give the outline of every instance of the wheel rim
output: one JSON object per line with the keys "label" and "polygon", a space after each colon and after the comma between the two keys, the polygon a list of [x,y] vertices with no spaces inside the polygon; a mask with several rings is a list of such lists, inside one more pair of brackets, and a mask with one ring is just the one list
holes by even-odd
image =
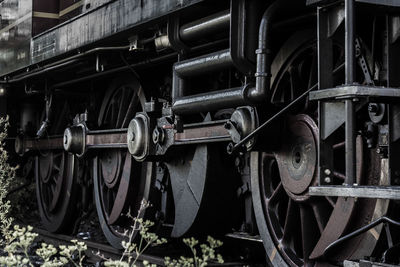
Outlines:
{"label": "wheel rim", "polygon": [[64,231],[69,232],[72,230],[73,222],[78,213],[74,210],[76,207],[76,198],[75,181],[76,177],[75,162],[74,156],[68,154],[62,151],[53,151],[36,157],[35,162],[35,174],[37,199],[42,222],[47,230],[53,232],[60,232]]}
{"label": "wheel rim", "polygon": [[[126,230],[130,230],[130,220],[124,216],[129,210],[133,216],[140,217],[144,216],[144,213],[137,215],[142,199],[148,199],[152,168],[150,163],[136,163],[126,149],[113,149],[99,153],[94,160],[93,168],[94,172],[94,188],[96,207],[102,229],[106,237],[110,244],[117,248],[122,248],[121,242],[125,238],[123,234]],[[98,123],[101,128],[106,129],[112,129],[125,128],[136,113],[142,110],[145,102],[145,98],[139,83],[136,80],[124,77],[113,82],[107,92],[100,110]]]}
{"label": "wheel rim", "polygon": [[[78,207],[78,200],[79,189],[76,185],[77,181],[79,165],[78,160],[71,154],[58,150],[53,150],[49,151],[40,151],[40,155],[34,157],[34,175],[36,183],[36,194],[38,206],[42,224],[49,232],[70,233],[74,227],[79,214]],[[56,113],[54,117],[58,119],[57,123],[53,123],[49,131],[49,135],[54,135],[63,131],[67,122],[67,113],[71,107],[67,101],[64,101],[58,104],[60,108],[55,110]]]}
{"label": "wheel rim", "polygon": [[[306,100],[295,108],[292,114],[287,116],[284,122],[285,126],[284,144],[273,151],[252,154],[252,191],[257,223],[266,249],[267,255],[273,264],[281,264],[285,262],[292,266],[315,265],[315,257],[319,257],[324,248],[343,234],[349,228],[360,223],[355,223],[352,217],[358,209],[354,199],[334,198],[313,198],[308,195],[308,187],[317,184],[317,155],[318,133],[316,108]],[[301,93],[315,85],[317,80],[316,53],[316,46],[314,41],[310,42],[310,35],[303,34],[292,37],[281,51],[286,51],[286,55],[278,55],[276,60],[282,61],[275,64],[274,77],[272,89],[272,102],[277,105],[284,105],[298,97]],[[344,137],[339,129],[335,135],[335,141],[331,148],[334,170],[327,170],[332,173],[333,180],[330,184],[342,184],[344,180]],[[362,138],[357,136],[357,180],[358,184],[370,182],[363,180],[364,160]],[[340,55],[334,65],[337,68],[333,75],[336,81],[342,78],[340,63],[343,53],[338,45],[336,53]],[[375,203],[369,203],[369,207],[364,211],[361,217],[370,218],[375,211]],[[345,255],[357,254],[350,245],[346,245],[352,252]]]}

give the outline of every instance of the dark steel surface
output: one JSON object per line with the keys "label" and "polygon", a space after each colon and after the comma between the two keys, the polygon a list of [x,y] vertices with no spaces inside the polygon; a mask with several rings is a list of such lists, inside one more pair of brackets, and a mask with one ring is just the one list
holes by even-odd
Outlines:
{"label": "dark steel surface", "polygon": [[238,106],[247,104],[244,97],[244,88],[240,87],[236,88],[216,91],[194,95],[181,97],[176,99],[172,107],[173,113],[181,115],[186,114],[190,114],[225,108]]}
{"label": "dark steel surface", "polygon": [[[345,85],[352,85],[355,81],[355,33],[355,9],[354,4],[355,0],[345,0],[345,74]],[[356,168],[355,164],[356,160],[355,143],[355,134],[356,120],[354,104],[352,99],[347,99],[349,100],[345,100],[346,122],[345,121],[346,149],[345,157],[346,159],[346,178],[345,183],[351,185],[355,183],[356,172]]]}
{"label": "dark steel surface", "polygon": [[229,10],[225,10],[209,16],[205,17],[201,19],[184,25],[180,28],[179,32],[180,36],[183,41],[190,41],[204,37],[208,35],[226,30],[229,30],[231,16]]}
{"label": "dark steel surface", "polygon": [[[224,50],[218,52],[182,61],[180,61],[174,65],[173,69],[172,88],[172,101],[174,106],[176,101],[180,98],[185,96],[187,89],[185,78],[187,78],[190,76],[195,76],[208,73],[222,69],[232,66],[232,60],[230,50]],[[181,56],[178,59],[180,60]]]}
{"label": "dark steel surface", "polygon": [[171,183],[174,197],[175,209],[175,217],[174,224],[171,235],[173,237],[179,237],[185,234],[192,226],[198,214],[203,197],[206,181],[209,171],[209,159],[208,161],[209,154],[207,145],[200,145],[193,151],[187,151],[186,155],[180,158],[167,163],[168,168],[171,179]]}
{"label": "dark steel surface", "polygon": [[231,55],[229,49],[217,52],[195,58],[178,62],[174,66],[174,70],[178,76],[182,78],[190,76],[195,76],[203,74],[210,73],[232,66],[232,60]]}
{"label": "dark steel surface", "polygon": [[270,87],[272,55],[272,48],[273,38],[271,38],[272,23],[276,18],[278,14],[278,10],[285,6],[285,0],[281,1],[277,0],[264,12],[259,28],[258,39],[258,49],[256,50],[257,58],[257,67],[255,75],[256,77],[256,87],[250,90],[248,96],[253,100],[258,101],[262,101],[267,97],[267,93]]}

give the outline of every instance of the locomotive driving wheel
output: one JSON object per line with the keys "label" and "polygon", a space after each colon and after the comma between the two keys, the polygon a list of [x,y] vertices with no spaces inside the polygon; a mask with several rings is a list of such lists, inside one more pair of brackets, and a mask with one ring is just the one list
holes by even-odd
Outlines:
{"label": "locomotive driving wheel", "polygon": [[[360,200],[356,201],[352,198],[314,197],[308,196],[308,187],[317,185],[318,151],[318,140],[319,136],[317,122],[318,116],[316,106],[306,100],[289,113],[282,122],[283,133],[280,146],[269,151],[255,152],[251,153],[251,177],[253,200],[257,224],[263,241],[267,256],[274,266],[288,265],[293,266],[317,266],[325,248],[342,235],[367,223],[378,214],[383,214],[388,205],[378,205],[376,200]],[[299,33],[290,38],[278,54],[273,65],[272,102],[277,105],[284,105],[292,101],[317,83],[317,54],[316,43],[309,34]],[[383,182],[375,179],[380,176],[380,158],[365,148],[360,134],[356,141],[357,179],[358,184],[375,184]],[[373,238],[367,233],[346,243],[329,258],[333,260],[342,260],[355,257],[370,256],[380,235],[380,227]],[[342,184],[344,180],[344,138],[343,129],[338,129],[334,134],[334,141],[330,149],[333,161],[333,169],[329,169],[332,179],[331,184]],[[334,46],[337,62],[333,65],[337,67],[333,74],[334,80],[339,83],[343,76],[342,64],[343,60],[343,52],[340,46]]]}
{"label": "locomotive driving wheel", "polygon": [[[36,182],[36,193],[39,211],[42,223],[47,230],[51,232],[58,232],[69,233],[72,231],[79,213],[77,209],[78,203],[78,190],[77,183],[79,163],[76,157],[62,150],[52,150],[50,151],[39,151],[39,155],[35,157],[34,166],[34,174]],[[56,134],[62,131],[67,123],[65,113],[69,108],[68,103],[65,102],[60,110],[56,110],[58,121],[54,123],[49,131],[50,136]]]}
{"label": "locomotive driving wheel", "polygon": [[[138,214],[143,199],[148,200],[152,175],[152,163],[139,163],[134,160],[127,149],[107,149],[98,154],[93,163],[94,188],[96,208],[101,226],[104,234],[111,245],[117,248],[122,248],[121,242],[125,238],[123,234],[126,230],[131,230],[131,226],[132,220],[125,215],[130,211],[132,216],[139,217],[143,217],[146,212],[146,210]],[[145,102],[145,96],[139,83],[135,78],[123,77],[114,80],[105,95],[100,111],[98,122],[100,128],[105,129],[111,129],[126,128],[136,112],[143,110]]]}

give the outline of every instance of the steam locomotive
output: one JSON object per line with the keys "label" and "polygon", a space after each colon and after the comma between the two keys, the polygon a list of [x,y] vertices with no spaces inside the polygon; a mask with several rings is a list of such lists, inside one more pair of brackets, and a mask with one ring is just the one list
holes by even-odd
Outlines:
{"label": "steam locomotive", "polygon": [[[263,241],[267,262],[274,266],[361,266],[374,263],[399,264],[399,251],[400,147],[400,59],[400,0],[222,0],[218,1],[204,0],[0,0],[0,116],[8,115],[12,126],[8,135],[15,141],[15,153],[25,174],[34,176],[41,223],[50,232],[71,233],[83,212],[94,202],[103,233],[111,245],[120,249],[124,230],[131,227],[125,213],[154,221],[159,231],[172,238],[207,233]],[[145,210],[140,209],[143,198],[153,204]]]}

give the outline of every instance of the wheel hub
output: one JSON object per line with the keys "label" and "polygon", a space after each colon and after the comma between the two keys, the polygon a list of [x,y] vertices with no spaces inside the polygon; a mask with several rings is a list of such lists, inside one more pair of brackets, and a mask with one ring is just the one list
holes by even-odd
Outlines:
{"label": "wheel hub", "polygon": [[308,199],[308,188],[316,182],[317,158],[317,148],[318,128],[312,118],[307,115],[301,114],[290,118],[288,121],[288,130],[282,148],[276,154],[280,174],[282,179],[282,183],[286,191],[293,200],[302,201]]}

